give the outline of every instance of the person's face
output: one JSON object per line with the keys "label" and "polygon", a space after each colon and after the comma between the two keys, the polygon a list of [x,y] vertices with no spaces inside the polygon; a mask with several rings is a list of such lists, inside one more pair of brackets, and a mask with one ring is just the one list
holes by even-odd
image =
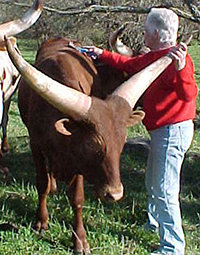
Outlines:
{"label": "person's face", "polygon": [[157,44],[157,38],[156,34],[157,34],[155,30],[155,33],[150,33],[148,29],[145,27],[144,32],[144,37],[145,45],[151,49],[152,50],[156,48]]}

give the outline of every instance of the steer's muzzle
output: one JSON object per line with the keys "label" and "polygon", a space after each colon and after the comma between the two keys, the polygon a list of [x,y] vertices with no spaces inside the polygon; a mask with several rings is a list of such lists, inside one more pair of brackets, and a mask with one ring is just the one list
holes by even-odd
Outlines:
{"label": "steer's muzzle", "polygon": [[112,203],[113,203],[119,200],[123,197],[124,189],[122,184],[121,184],[117,187],[112,187],[108,185],[98,190],[97,189],[97,194],[99,198],[107,202]]}

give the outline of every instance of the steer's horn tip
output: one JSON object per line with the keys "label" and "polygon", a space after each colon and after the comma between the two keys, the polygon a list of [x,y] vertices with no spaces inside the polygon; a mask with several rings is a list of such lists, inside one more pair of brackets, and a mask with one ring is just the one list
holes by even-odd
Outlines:
{"label": "steer's horn tip", "polygon": [[9,37],[6,35],[4,35],[4,39],[6,46],[7,48],[7,46],[10,42]]}
{"label": "steer's horn tip", "polygon": [[189,37],[184,40],[184,42],[186,45],[190,45],[189,44],[191,41],[193,37],[192,33],[191,35],[190,33]]}
{"label": "steer's horn tip", "polygon": [[37,0],[35,3],[34,10],[42,9],[41,10],[43,9],[44,1],[45,0]]}
{"label": "steer's horn tip", "polygon": [[123,31],[126,27],[128,23],[126,22],[120,26],[118,30],[119,34],[123,32]]}
{"label": "steer's horn tip", "polygon": [[8,36],[6,35],[4,35],[4,40],[6,44],[8,41]]}
{"label": "steer's horn tip", "polygon": [[6,35],[4,35],[4,39],[6,47],[8,51],[8,52],[12,50],[11,46],[12,48],[12,46],[8,36]]}

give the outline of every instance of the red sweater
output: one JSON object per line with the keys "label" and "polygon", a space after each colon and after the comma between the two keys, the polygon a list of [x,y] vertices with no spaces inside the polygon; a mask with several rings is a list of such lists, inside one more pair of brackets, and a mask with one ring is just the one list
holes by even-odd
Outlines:
{"label": "red sweater", "polygon": [[[148,130],[153,130],[163,126],[195,118],[196,110],[195,111],[196,98],[198,91],[194,76],[194,66],[190,56],[187,53],[185,67],[177,72],[173,63],[159,76],[145,92],[144,97],[143,109],[146,114],[143,122],[147,129]],[[115,53],[104,50],[100,58],[104,62],[118,69],[126,72],[130,75],[132,75],[146,67],[148,65],[167,53],[169,49],[157,51],[152,51],[144,55],[137,57],[128,57]]]}

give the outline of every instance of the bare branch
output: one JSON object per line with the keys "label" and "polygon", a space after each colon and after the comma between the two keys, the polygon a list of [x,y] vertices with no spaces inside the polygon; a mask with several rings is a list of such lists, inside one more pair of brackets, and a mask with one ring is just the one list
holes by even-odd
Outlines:
{"label": "bare branch", "polygon": [[174,11],[178,16],[189,20],[193,22],[198,23],[200,24],[200,19],[198,19],[190,14],[191,13],[188,13],[179,9],[175,7],[170,7],[170,9]]}
{"label": "bare branch", "polygon": [[191,12],[195,19],[199,21],[200,23],[200,12],[197,7],[193,4],[191,0],[185,0],[185,2],[188,6]]}
{"label": "bare branch", "polygon": [[[74,15],[91,13],[96,12],[106,13],[107,12],[115,12],[136,13],[144,14],[149,12],[151,8],[132,7],[130,6],[107,6],[95,5],[91,5],[89,6],[84,8],[76,7],[72,7],[67,10],[61,10],[45,6],[44,7],[43,9],[49,12],[52,12],[61,15]],[[13,5],[24,7],[30,7],[30,5],[21,3],[14,2]],[[9,2],[0,1],[0,3],[5,4],[9,4]]]}
{"label": "bare branch", "polygon": [[[192,15],[191,14],[179,9],[179,8],[167,5],[157,6],[152,6],[148,8],[143,7],[123,6],[108,6],[94,5],[86,6],[85,8],[78,6],[80,7],[71,7],[66,10],[61,10],[45,6],[44,6],[43,10],[49,12],[54,13],[58,15],[69,15],[67,16],[73,15],[90,14],[95,12],[102,13],[121,13],[119,12],[126,13],[146,14],[150,12],[151,8],[155,7],[165,7],[173,10],[178,16],[189,20],[196,23],[200,23],[200,13],[196,7],[189,0],[185,0],[185,1],[188,5],[191,11]],[[30,5],[15,2],[14,5],[24,7],[30,7]],[[8,4],[10,2],[0,1],[0,3],[4,4]]]}

